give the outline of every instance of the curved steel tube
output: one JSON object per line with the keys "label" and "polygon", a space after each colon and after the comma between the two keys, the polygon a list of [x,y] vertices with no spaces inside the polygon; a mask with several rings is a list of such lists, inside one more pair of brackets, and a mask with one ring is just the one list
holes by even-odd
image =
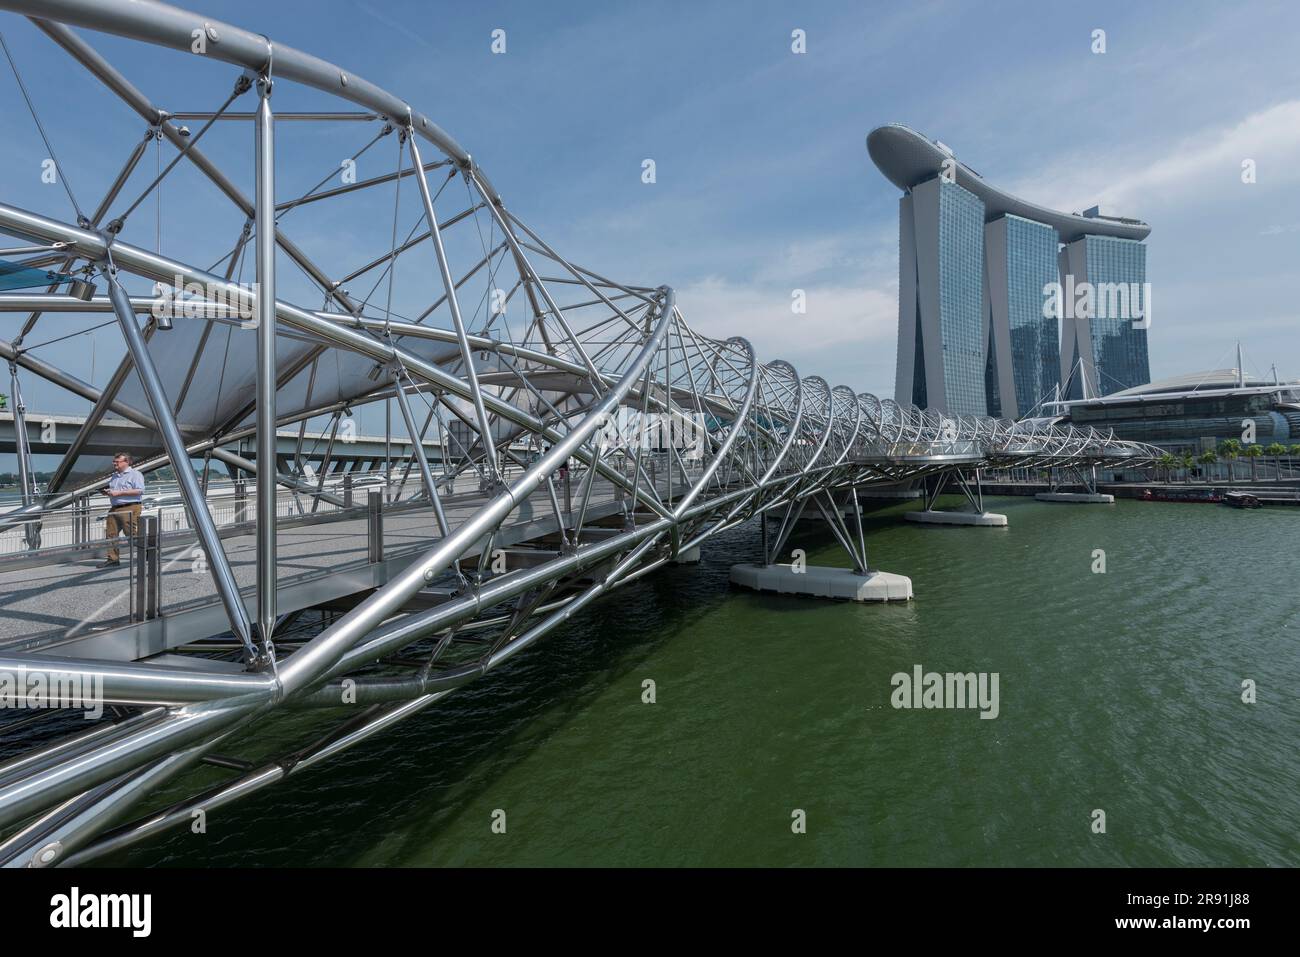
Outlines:
{"label": "curved steel tube", "polygon": [[[482,439],[479,462],[463,462],[495,477],[498,454],[521,470],[513,480],[489,488],[472,513],[455,524],[442,510],[429,461],[415,457],[440,532],[423,553],[347,613],[289,654],[241,673],[29,653],[0,655],[0,672],[57,672],[102,685],[104,703],[149,709],[133,719],[19,757],[0,768],[0,828],[43,815],[0,848],[0,862],[21,865],[55,843],[54,863],[79,862],[181,821],[193,806],[218,806],[355,745],[516,656],[595,601],[725,529],[784,505],[788,518],[865,483],[901,481],[949,468],[980,466],[1077,467],[1148,462],[1159,452],[1087,430],[940,415],[804,376],[781,359],[763,363],[745,339],[712,340],[690,329],[670,287],[620,284],[568,261],[514,216],[466,149],[405,100],[334,64],[225,23],[149,0],[0,0],[0,8],[23,13],[173,145],[250,220],[272,221],[270,106],[259,101],[263,178],[252,200],[205,154],[188,144],[175,124],[69,26],[88,28],[183,52],[202,37],[205,58],[329,94],[378,116],[407,141],[443,294],[418,320],[371,313],[293,243],[280,223],[257,244],[263,275],[271,276],[273,242],[320,288],[328,307],[310,308],[273,296],[260,303],[238,283],[142,245],[0,202],[0,232],[40,243],[65,243],[62,254],[93,267],[110,256],[118,269],[152,281],[198,283],[205,295],[198,322],[231,324],[243,309],[257,309],[281,340],[306,350],[292,363],[265,366],[261,385],[279,397],[301,371],[326,352],[376,370],[377,381],[328,397],[289,415],[289,422],[396,395],[408,433],[418,429],[405,389],[425,390]],[[339,707],[347,680],[360,704],[376,705],[286,761],[251,770],[225,785],[105,836],[131,807],[224,742],[234,743],[278,710]],[[433,607],[409,612],[407,603],[429,583],[481,553],[540,490],[552,507],[562,547],[528,568],[475,579]],[[225,445],[255,435],[266,458],[268,414],[256,428],[243,421],[251,407],[206,431],[181,436],[160,385],[150,381],[149,411],[106,397],[106,410],[168,437],[167,456],[151,455],[150,467],[206,453],[252,465]],[[597,441],[602,429],[620,410],[661,415],[672,425],[701,421],[705,436],[698,460],[671,446],[662,467]],[[457,288],[498,255],[519,274],[513,289],[532,320],[518,339],[462,312]],[[503,622],[503,633],[479,658],[443,669],[357,675],[419,641]],[[123,324],[152,307],[149,297],[131,297],[114,280],[105,296],[88,302],[61,295],[0,295],[0,310],[55,314],[115,311]],[[503,236],[458,282],[443,234],[470,220]],[[0,339],[0,356],[72,393],[99,403],[100,390]],[[472,207],[441,219],[424,172],[441,164],[465,180]],[[621,504],[623,525],[583,536],[587,499],[598,477]],[[572,460],[585,469],[580,509],[561,510],[553,477]],[[0,518],[0,529],[54,513],[96,486],[91,484]],[[241,638],[249,637],[237,591],[228,580],[222,592]],[[446,160],[426,165],[414,138],[436,147]],[[560,267],[560,279],[540,275],[532,257]],[[423,323],[437,309],[445,309],[451,329]],[[562,306],[560,288],[576,290],[589,300]],[[258,632],[268,634],[273,599],[264,603]],[[348,276],[397,261],[398,249]],[[301,481],[272,471],[273,480],[300,489]],[[133,351],[146,360],[148,344],[132,339]],[[259,594],[276,581],[263,567]],[[221,549],[214,532],[206,550]],[[513,601],[519,616],[501,613]]]}

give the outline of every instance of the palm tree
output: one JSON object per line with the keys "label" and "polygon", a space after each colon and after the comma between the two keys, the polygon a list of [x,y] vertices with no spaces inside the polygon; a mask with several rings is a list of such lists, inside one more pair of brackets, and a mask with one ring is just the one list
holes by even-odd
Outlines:
{"label": "palm tree", "polygon": [[1213,465],[1217,462],[1218,458],[1216,451],[1208,449],[1199,456],[1199,462],[1207,467],[1205,473],[1205,480],[1208,485],[1211,477],[1209,466]]}
{"label": "palm tree", "polygon": [[1194,456],[1189,452],[1183,452],[1179,459],[1179,461],[1184,473],[1184,479],[1186,483],[1190,483],[1191,479],[1191,470],[1194,463]]}
{"label": "palm tree", "polygon": [[1175,461],[1174,457],[1171,453],[1166,451],[1158,458],[1157,463],[1164,472],[1164,480],[1166,484],[1171,481],[1170,476],[1170,472]]}
{"label": "palm tree", "polygon": [[1241,445],[1239,441],[1235,439],[1229,439],[1220,444],[1218,452],[1219,456],[1228,461],[1228,479],[1229,483],[1235,482],[1235,477],[1233,464],[1238,457],[1241,451]]}
{"label": "palm tree", "polygon": [[1264,449],[1258,443],[1252,443],[1244,449],[1243,454],[1249,459],[1251,471],[1251,477],[1250,481],[1254,484],[1257,480],[1257,466],[1256,459],[1264,454]]}
{"label": "palm tree", "polygon": [[1281,480],[1281,465],[1280,460],[1282,456],[1286,454],[1287,450],[1286,446],[1278,442],[1274,441],[1265,450],[1267,454],[1273,458],[1275,467],[1275,480]]}

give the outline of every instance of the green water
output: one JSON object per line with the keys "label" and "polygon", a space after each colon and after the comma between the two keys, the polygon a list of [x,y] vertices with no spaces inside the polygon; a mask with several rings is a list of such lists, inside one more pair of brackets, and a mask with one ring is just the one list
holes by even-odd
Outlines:
{"label": "green water", "polygon": [[[180,831],[106,860],[130,865],[1300,865],[1300,589],[1300,510],[1239,511],[1217,506],[1122,502],[1112,507],[1045,504],[1007,497],[989,504],[1010,517],[1008,529],[918,527],[900,522],[898,505],[872,514],[868,525],[872,565],[913,578],[916,600],[904,605],[860,605],[745,593],[727,587],[728,565],[759,554],[755,523],[705,546],[701,566],[666,569],[598,603],[574,624],[489,677],[341,757],[211,815],[204,836]],[[983,721],[974,710],[895,710],[890,704],[892,674],[925,670],[999,673],[1000,715]],[[793,541],[817,564],[847,564],[828,537],[811,528]],[[1242,703],[1241,684],[1248,677],[1258,684],[1257,704]],[[792,810],[806,811],[807,833],[791,833]],[[1106,813],[1106,834],[1091,833],[1093,809]],[[642,703],[643,680],[656,682],[657,703]],[[492,814],[505,811],[506,834],[492,833]],[[1098,547],[1106,552],[1106,574],[1091,572]]]}

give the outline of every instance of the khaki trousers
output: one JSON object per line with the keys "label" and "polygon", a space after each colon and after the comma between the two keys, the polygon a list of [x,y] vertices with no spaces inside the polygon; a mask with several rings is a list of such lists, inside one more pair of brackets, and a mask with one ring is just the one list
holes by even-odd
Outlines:
{"label": "khaki trousers", "polygon": [[106,518],[106,538],[109,544],[106,559],[113,562],[119,561],[119,551],[117,543],[118,534],[124,534],[130,538],[135,535],[138,521],[142,510],[142,503],[135,503],[112,507]]}

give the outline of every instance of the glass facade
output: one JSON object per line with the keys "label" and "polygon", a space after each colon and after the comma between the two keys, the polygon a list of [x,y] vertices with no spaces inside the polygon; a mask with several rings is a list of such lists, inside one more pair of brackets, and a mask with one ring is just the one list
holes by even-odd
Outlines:
{"label": "glass facade", "polygon": [[913,379],[913,386],[911,402],[919,408],[924,409],[928,407],[928,397],[924,364],[924,352],[922,330],[919,314],[915,324],[915,341]]}
{"label": "glass facade", "polygon": [[[1133,327],[1148,312],[1143,242],[1087,234],[1062,247],[1061,234],[1053,224],[1002,212],[986,226],[987,208],[979,195],[936,176],[912,187],[900,213],[900,286],[898,399],[925,408],[933,406],[953,415],[1030,416],[1055,397],[1066,359],[1073,370],[1076,348],[1084,354],[1090,395],[1106,395],[1150,381],[1146,329]],[[1060,282],[1069,298],[1066,317],[1044,317],[1046,288]],[[1081,377],[1073,372],[1067,396],[1081,397]],[[1080,300],[1084,284],[1093,291],[1089,299]]]}
{"label": "glass facade", "polygon": [[1150,379],[1147,333],[1146,328],[1134,328],[1134,319],[1145,315],[1145,245],[1139,241],[1090,235],[1086,237],[1086,256],[1087,280],[1092,285],[1094,296],[1092,315],[1089,321],[1098,395],[1105,395],[1147,383]]}
{"label": "glass facade", "polygon": [[985,352],[983,338],[983,244],[984,206],[979,198],[954,183],[940,181],[938,237],[939,323],[943,354],[943,369],[947,411],[954,415],[987,415],[985,380]]}
{"label": "glass facade", "polygon": [[1300,431],[1294,430],[1288,414],[1278,407],[1273,394],[1253,394],[1199,397],[1176,396],[1162,402],[1157,394],[1129,404],[1081,405],[1070,407],[1071,424],[1098,428],[1103,431],[1113,429],[1118,439],[1146,442],[1177,453],[1201,451],[1216,448],[1227,439],[1240,440],[1244,421],[1253,418],[1258,445],[1266,446],[1275,441],[1287,445],[1300,440]]}
{"label": "glass facade", "polygon": [[1058,255],[1059,235],[1054,227],[1008,214],[1006,218],[1007,296],[1012,372],[1019,416],[1028,415],[1041,400],[1050,399],[1059,378],[1060,362],[1058,319],[1044,317],[1044,286],[1059,281]]}

